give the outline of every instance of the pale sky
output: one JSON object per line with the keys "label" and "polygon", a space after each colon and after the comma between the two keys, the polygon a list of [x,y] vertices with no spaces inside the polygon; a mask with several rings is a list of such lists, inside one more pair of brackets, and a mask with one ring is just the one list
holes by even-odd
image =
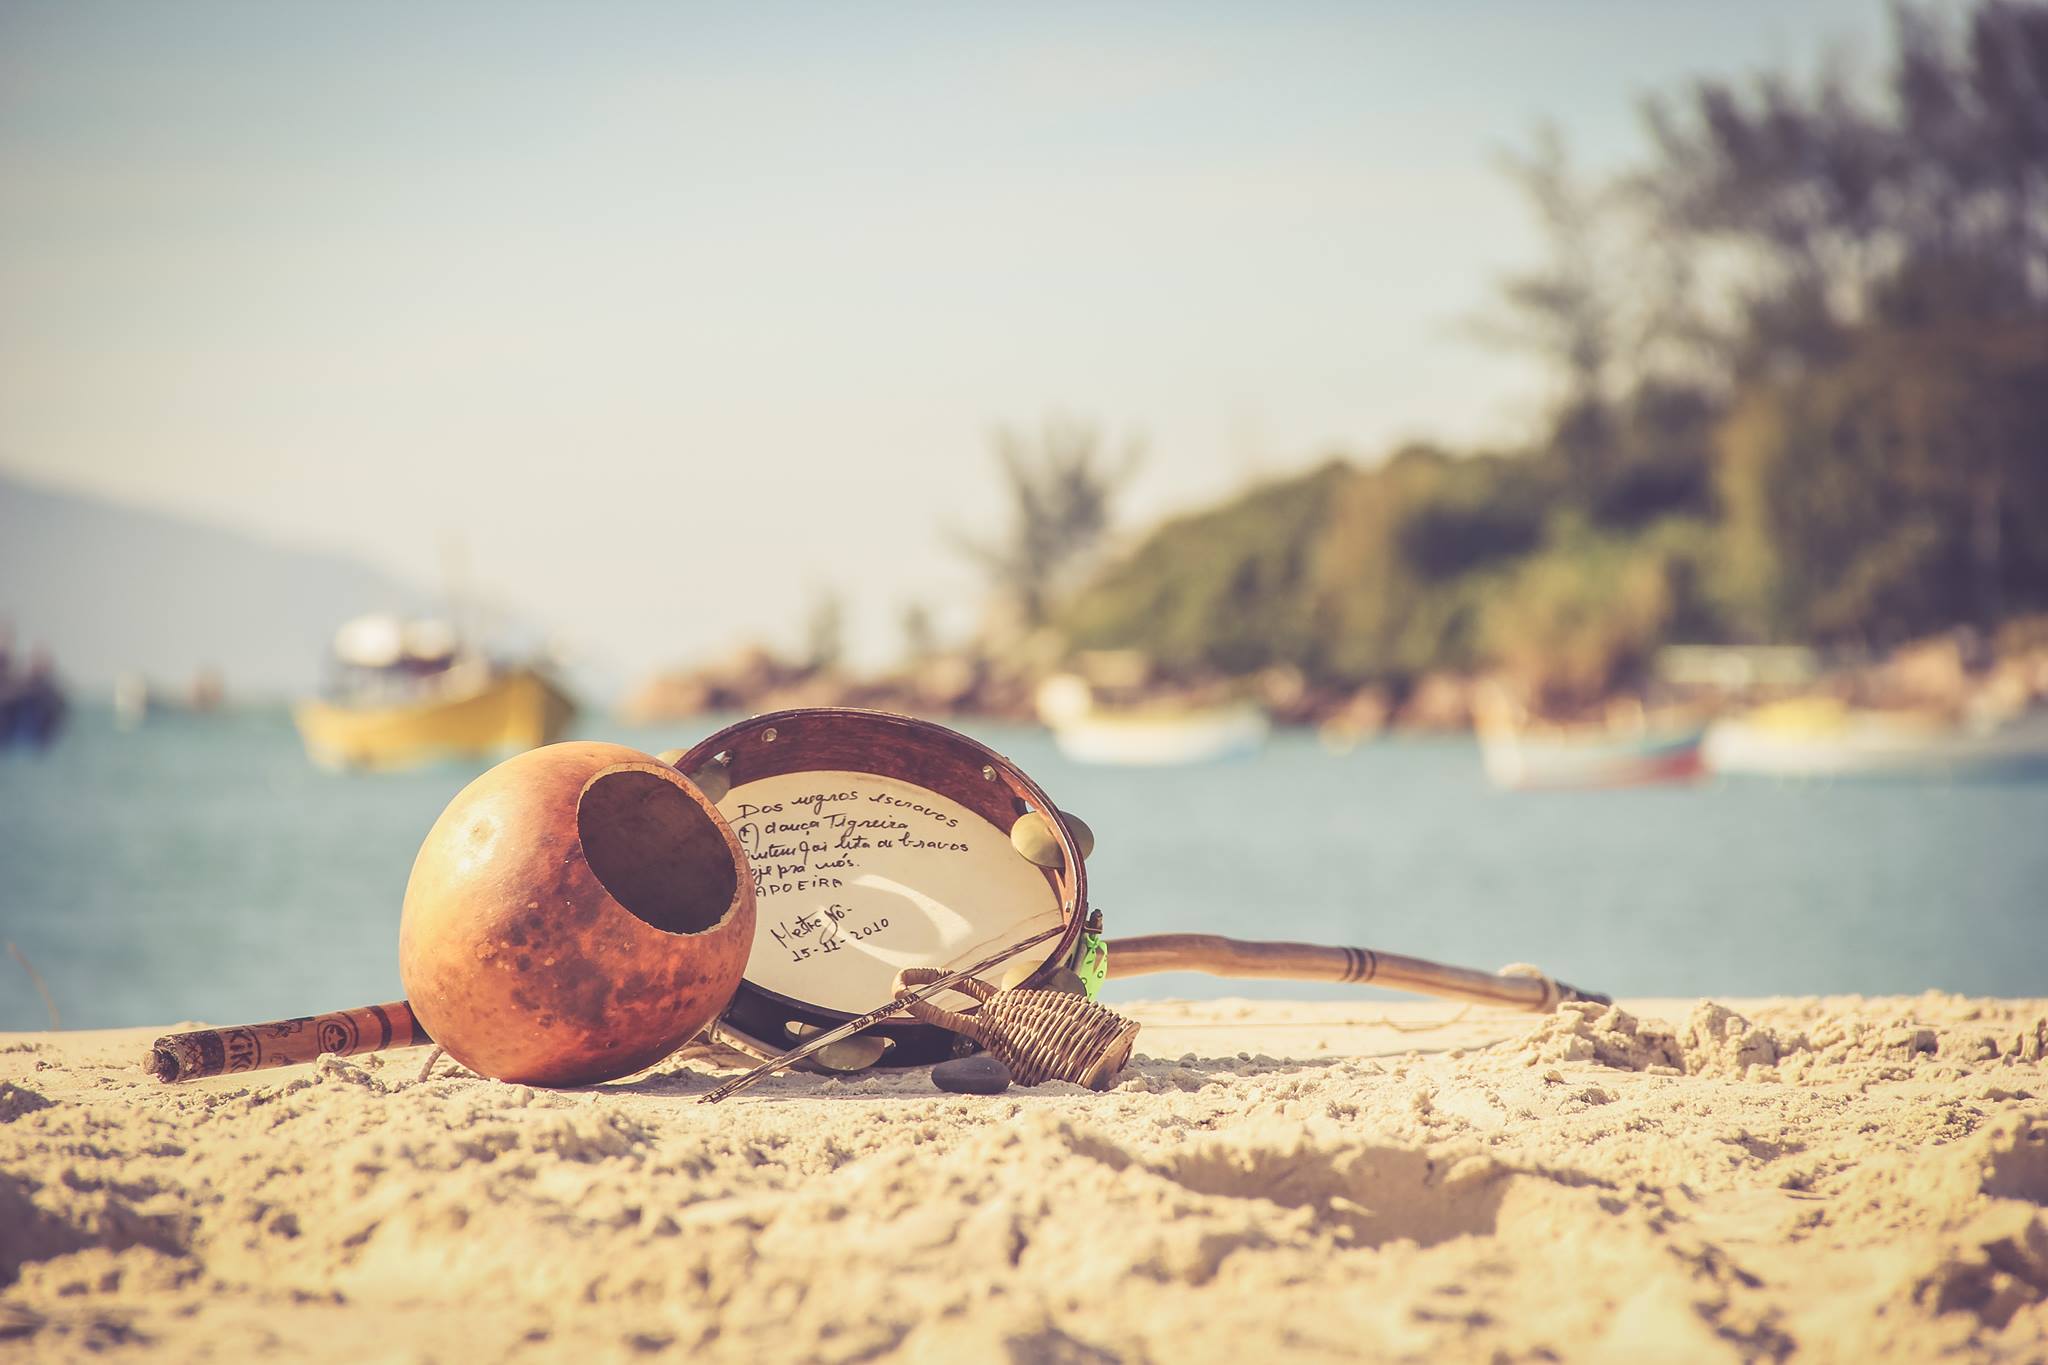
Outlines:
{"label": "pale sky", "polygon": [[1888,22],[1877,0],[1179,6],[734,6],[471,3],[0,3],[0,469],[361,557],[430,586],[454,537],[489,590],[558,628],[590,661],[631,674],[764,635],[787,643],[816,591],[845,590],[864,654],[892,650],[902,603],[921,598],[964,625],[979,592],[944,530],[985,530],[1000,509],[986,433],[1061,411],[1145,438],[1150,455],[1125,507],[1131,527],[1337,451],[1368,461],[1404,438],[1508,439],[1527,431],[1541,388],[1526,364],[1475,345],[1459,328],[1535,241],[1490,155],[1550,117],[1590,166],[1616,166],[1640,149],[1638,97],[1689,73],[1814,66],[1833,45],[1874,63]]}

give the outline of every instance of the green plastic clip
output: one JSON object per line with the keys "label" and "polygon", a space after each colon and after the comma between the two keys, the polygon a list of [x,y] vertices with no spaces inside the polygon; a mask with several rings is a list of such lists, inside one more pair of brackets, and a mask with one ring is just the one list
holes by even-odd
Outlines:
{"label": "green plastic clip", "polygon": [[1102,935],[1091,931],[1083,934],[1076,957],[1074,969],[1081,980],[1087,997],[1094,1000],[1108,976],[1108,951],[1106,941]]}

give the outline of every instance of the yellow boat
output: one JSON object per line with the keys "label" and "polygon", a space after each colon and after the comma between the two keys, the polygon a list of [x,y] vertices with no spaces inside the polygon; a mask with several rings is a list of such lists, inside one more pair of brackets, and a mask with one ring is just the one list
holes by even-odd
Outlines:
{"label": "yellow boat", "polygon": [[294,718],[308,753],[315,763],[330,769],[389,771],[444,761],[495,757],[550,743],[559,738],[575,709],[572,699],[547,675],[531,667],[501,670],[450,668],[439,686],[416,696],[350,703],[309,699],[294,707]]}
{"label": "yellow boat", "polygon": [[1773,704],[1717,722],[1706,735],[1705,758],[1710,769],[1719,774],[1782,777],[2005,780],[2048,776],[2048,708],[2008,714],[1953,715],[1931,711],[1883,711],[1854,707],[1832,697],[1800,697]]}

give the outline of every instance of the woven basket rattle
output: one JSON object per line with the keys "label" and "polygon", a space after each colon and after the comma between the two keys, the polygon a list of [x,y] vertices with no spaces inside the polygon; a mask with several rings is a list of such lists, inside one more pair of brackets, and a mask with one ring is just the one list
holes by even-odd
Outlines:
{"label": "woven basket rattle", "polygon": [[1056,1078],[1102,1091],[1108,1088],[1129,1058],[1140,1026],[1079,994],[1027,988],[999,989],[970,976],[951,987],[980,1001],[979,1009],[964,1013],[948,1010],[929,1001],[905,997],[906,990],[938,979],[947,973],[932,968],[905,968],[895,977],[895,990],[904,1009],[919,1020],[971,1039],[1007,1066],[1017,1084],[1031,1086]]}

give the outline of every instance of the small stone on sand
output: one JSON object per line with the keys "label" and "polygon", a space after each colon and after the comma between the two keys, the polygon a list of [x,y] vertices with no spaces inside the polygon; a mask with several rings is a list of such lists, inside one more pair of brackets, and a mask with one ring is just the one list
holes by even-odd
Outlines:
{"label": "small stone on sand", "polygon": [[938,1089],[954,1093],[999,1095],[1010,1086],[1012,1077],[1008,1067],[1000,1060],[985,1053],[938,1062],[932,1069],[932,1082]]}

